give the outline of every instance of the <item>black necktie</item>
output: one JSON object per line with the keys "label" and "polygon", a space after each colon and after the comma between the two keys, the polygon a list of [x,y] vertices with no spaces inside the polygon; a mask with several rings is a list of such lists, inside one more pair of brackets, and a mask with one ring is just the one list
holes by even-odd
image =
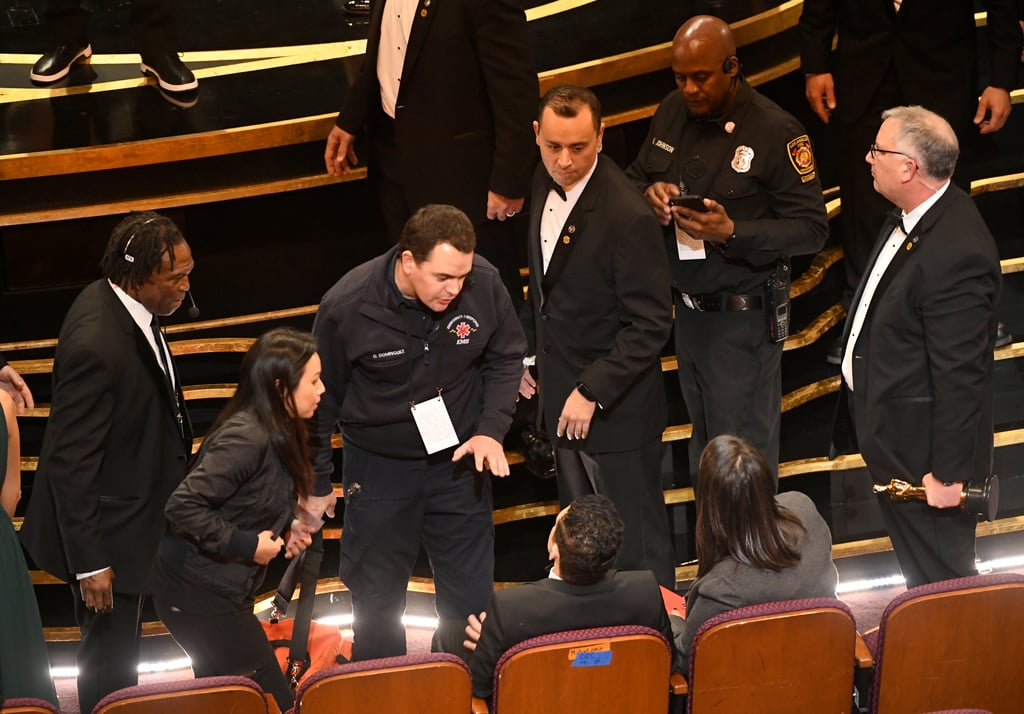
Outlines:
{"label": "black necktie", "polygon": [[157,316],[153,315],[151,322],[151,328],[155,342],[159,359],[164,371],[166,383],[166,387],[169,391],[174,408],[175,416],[178,423],[179,430],[183,435],[183,417],[174,386],[171,369],[162,335],[159,328],[159,324]]}
{"label": "black necktie", "polygon": [[153,315],[151,321],[151,327],[159,360],[162,366],[169,389],[173,392],[173,381],[171,375],[170,366],[167,359],[162,337],[157,316]]}

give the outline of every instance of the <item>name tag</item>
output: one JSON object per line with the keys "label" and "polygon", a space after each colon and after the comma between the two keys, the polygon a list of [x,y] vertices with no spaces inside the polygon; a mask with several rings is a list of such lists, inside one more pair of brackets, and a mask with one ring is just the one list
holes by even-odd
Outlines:
{"label": "name tag", "polygon": [[572,667],[584,667],[607,666],[611,664],[613,654],[610,647],[610,642],[603,641],[599,643],[585,647],[573,648],[569,650],[568,655]]}
{"label": "name tag", "polygon": [[439,395],[435,398],[411,405],[411,412],[424,445],[428,454],[433,454],[458,444],[458,437],[442,397]]}
{"label": "name tag", "polygon": [[575,651],[575,655],[572,659],[571,667],[590,667],[607,666],[611,665],[613,652],[609,649],[597,650],[597,651],[588,649],[586,650]]}

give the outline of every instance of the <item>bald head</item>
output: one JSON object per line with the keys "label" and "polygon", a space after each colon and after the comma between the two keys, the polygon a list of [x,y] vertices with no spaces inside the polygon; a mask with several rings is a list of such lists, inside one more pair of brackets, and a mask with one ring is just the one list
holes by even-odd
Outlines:
{"label": "bald head", "polygon": [[673,51],[676,56],[681,53],[690,54],[709,54],[719,57],[722,61],[736,54],[736,45],[731,29],[727,23],[720,19],[709,15],[699,15],[691,18],[678,29],[673,41]]}
{"label": "bald head", "polygon": [[735,41],[729,25],[721,19],[705,15],[699,15],[690,19],[679,28],[673,41],[673,54],[672,67],[677,86],[686,103],[689,114],[693,116],[718,116],[728,111],[739,87],[739,64],[735,54]]}

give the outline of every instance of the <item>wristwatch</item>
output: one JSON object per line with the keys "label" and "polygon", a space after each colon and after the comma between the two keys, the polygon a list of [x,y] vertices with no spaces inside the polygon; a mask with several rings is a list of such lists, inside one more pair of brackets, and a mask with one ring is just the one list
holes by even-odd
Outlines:
{"label": "wristwatch", "polygon": [[582,381],[577,381],[575,385],[578,392],[588,401],[596,403],[598,401],[586,383]]}

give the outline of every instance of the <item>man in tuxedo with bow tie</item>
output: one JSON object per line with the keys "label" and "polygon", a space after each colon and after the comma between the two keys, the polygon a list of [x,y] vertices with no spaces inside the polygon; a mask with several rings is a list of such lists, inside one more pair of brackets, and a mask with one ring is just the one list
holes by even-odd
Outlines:
{"label": "man in tuxedo with bow tie", "polygon": [[101,262],[103,277],[87,286],[74,301],[62,325],[54,360],[52,406],[20,538],[37,566],[71,584],[82,639],[77,652],[79,705],[87,713],[108,693],[137,683],[142,605],[148,575],[165,523],[163,512],[168,497],[184,477],[193,437],[173,359],[157,325],[157,316],[170,315],[180,307],[188,291],[194,262],[188,245],[172,221],[154,212],[131,213],[113,230]]}
{"label": "man in tuxedo with bow tie", "polygon": [[617,568],[653,570],[661,586],[675,588],[674,559],[660,477],[661,440],[666,421],[665,395],[659,357],[671,327],[670,283],[658,222],[643,199],[612,160],[600,155],[603,128],[600,104],[590,89],[569,85],[553,88],[543,97],[534,127],[542,160],[533,177],[528,249],[530,270],[529,299],[523,313],[531,354],[536,354],[537,380],[526,369],[519,393],[528,398],[539,393],[538,413],[554,442],[559,495],[563,506],[582,496],[596,492],[613,500],[626,526]]}
{"label": "man in tuxedo with bow tie", "polygon": [[884,493],[878,496],[883,518],[908,587],[975,574],[975,532],[977,517],[958,509],[963,484],[979,483],[991,474],[993,453],[993,354],[1001,275],[994,239],[969,196],[950,182],[958,156],[958,140],[949,123],[934,112],[915,106],[886,109],[874,143],[866,155],[876,190],[898,208],[884,223],[853,301],[843,338],[842,383],[833,436],[833,455],[861,451],[873,480],[883,484],[896,477],[925,488],[928,501],[894,502]]}

